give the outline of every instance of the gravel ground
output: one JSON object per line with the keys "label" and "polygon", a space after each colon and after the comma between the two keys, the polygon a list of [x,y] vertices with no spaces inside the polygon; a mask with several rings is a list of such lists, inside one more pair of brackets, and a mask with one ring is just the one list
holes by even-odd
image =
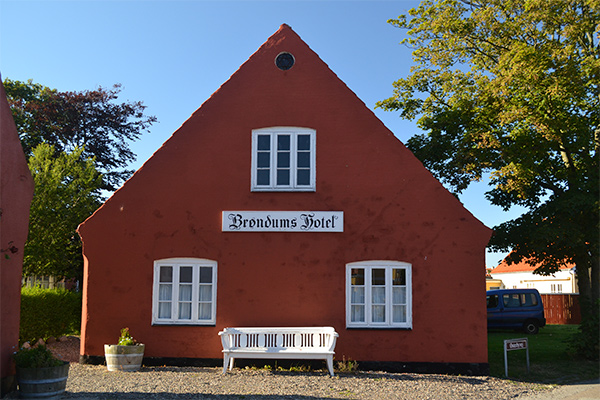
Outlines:
{"label": "gravel ground", "polygon": [[437,400],[454,399],[500,400],[517,398],[551,390],[552,386],[519,383],[488,377],[472,377],[414,374],[394,374],[379,372],[361,372],[353,374],[337,374],[332,378],[325,372],[295,372],[246,369],[235,369],[223,376],[221,368],[163,367],[143,367],[139,372],[108,372],[105,366],[82,365],[71,363],[65,399],[92,399],[96,400],[123,399],[280,399],[411,399],[433,399]]}
{"label": "gravel ground", "polygon": [[71,363],[64,399],[79,400],[158,399],[173,400],[196,399],[246,400],[339,399],[382,400],[389,399],[424,400],[453,400],[457,399],[490,400],[521,399],[536,395],[550,394],[556,386],[517,382],[484,376],[472,377],[442,375],[372,372],[361,372],[350,374],[339,373],[331,378],[326,371],[305,372],[272,371],[264,369],[235,369],[223,376],[221,368],[169,367],[144,367],[138,372],[109,372],[105,366],[78,364],[79,337],[67,337],[46,345],[60,358]]}

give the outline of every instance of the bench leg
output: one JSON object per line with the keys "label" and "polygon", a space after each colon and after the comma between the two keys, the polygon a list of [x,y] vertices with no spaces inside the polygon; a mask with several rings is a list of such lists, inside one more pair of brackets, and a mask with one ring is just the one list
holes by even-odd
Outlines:
{"label": "bench leg", "polygon": [[234,359],[232,356],[230,359],[229,366],[229,370],[231,371],[234,365]]}
{"label": "bench leg", "polygon": [[228,354],[224,354],[223,369],[223,374],[226,374],[228,365],[230,360],[229,361],[230,357]]}
{"label": "bench leg", "polygon": [[333,361],[333,355],[329,356],[328,356],[326,361],[329,372],[332,377],[334,376]]}

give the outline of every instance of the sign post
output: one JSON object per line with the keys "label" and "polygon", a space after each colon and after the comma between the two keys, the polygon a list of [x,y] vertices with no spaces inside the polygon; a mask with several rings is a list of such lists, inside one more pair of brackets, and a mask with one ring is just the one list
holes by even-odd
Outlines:
{"label": "sign post", "polygon": [[528,338],[519,338],[517,339],[510,339],[504,340],[504,350],[505,372],[505,376],[508,377],[508,362],[507,355],[508,351],[517,350],[526,350],[527,373],[531,372],[530,371],[529,353],[528,346]]}

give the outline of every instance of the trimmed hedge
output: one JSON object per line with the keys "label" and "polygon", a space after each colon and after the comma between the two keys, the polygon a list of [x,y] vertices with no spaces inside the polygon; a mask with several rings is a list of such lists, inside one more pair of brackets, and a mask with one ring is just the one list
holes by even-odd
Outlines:
{"label": "trimmed hedge", "polygon": [[19,341],[20,345],[27,341],[32,343],[41,338],[45,340],[50,337],[59,337],[65,335],[80,335],[82,299],[81,293],[69,291],[64,289],[43,289],[39,287],[24,287],[21,291],[21,308]]}

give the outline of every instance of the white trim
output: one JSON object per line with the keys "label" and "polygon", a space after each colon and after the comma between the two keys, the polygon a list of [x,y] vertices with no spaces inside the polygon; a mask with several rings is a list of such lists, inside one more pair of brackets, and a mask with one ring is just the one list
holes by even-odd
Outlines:
{"label": "white trim", "polygon": [[[217,277],[217,262],[213,260],[194,258],[168,258],[166,259],[154,260],[152,305],[152,325],[215,325],[216,321]],[[176,317],[178,309],[179,281],[179,274],[175,273],[182,267],[192,267],[192,284],[191,319],[180,319]],[[159,293],[160,267],[173,267],[171,301],[171,318],[159,318]],[[198,306],[200,302],[199,295],[200,277],[199,273],[201,267],[210,267],[212,271],[211,288],[211,315],[209,319],[198,319]]]}
{"label": "white trim", "polygon": [[[251,180],[251,191],[255,192],[266,191],[316,191],[316,132],[314,129],[298,127],[269,127],[252,130]],[[289,185],[280,185],[276,184],[277,163],[277,138],[278,134],[290,135],[291,138],[290,143],[290,181]],[[299,185],[296,181],[298,149],[296,139],[298,135],[310,135],[310,176],[308,185]],[[269,172],[269,185],[258,185],[258,135],[265,135],[270,137],[269,159],[270,163],[268,168]]]}
{"label": "white trim", "polygon": [[[346,328],[401,328],[412,329],[412,265],[406,262],[383,260],[372,260],[368,261],[354,262],[346,264]],[[397,322],[393,322],[392,315],[392,278],[391,269],[401,269],[405,270],[406,278],[406,321],[401,323]],[[385,288],[385,322],[370,322],[372,319],[372,280],[371,272],[373,268],[386,269]],[[352,287],[351,282],[352,277],[350,272],[355,268],[362,268],[365,270],[364,295],[365,317],[364,322],[352,322],[351,315],[352,304],[351,291]]]}

